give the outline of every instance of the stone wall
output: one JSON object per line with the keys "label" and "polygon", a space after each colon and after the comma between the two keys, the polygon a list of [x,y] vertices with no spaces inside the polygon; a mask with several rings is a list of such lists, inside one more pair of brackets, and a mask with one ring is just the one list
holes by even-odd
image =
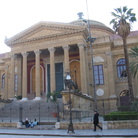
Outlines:
{"label": "stone wall", "polygon": [[0,127],[17,127],[17,123],[15,122],[0,122]]}
{"label": "stone wall", "polygon": [[[138,129],[138,120],[133,120],[127,121],[129,120],[126,120],[122,121],[105,121],[99,123],[101,124],[98,124],[104,128],[102,129]],[[92,129],[93,131],[94,126],[92,122],[73,122],[73,125],[74,129],[79,130],[88,129]],[[17,123],[15,122],[0,122],[0,127],[17,127]],[[60,122],[58,126],[59,129],[68,129],[69,122]],[[99,129],[98,127],[97,129]]]}
{"label": "stone wall", "polygon": [[127,120],[123,121],[108,121],[107,124],[107,129],[134,129],[138,128],[138,120],[134,120],[128,121],[130,120]]}
{"label": "stone wall", "polygon": [[[132,120],[130,121],[127,120],[123,121],[106,121],[100,122],[100,124],[98,125],[102,126],[103,129],[134,129],[138,128],[138,120]],[[84,129],[93,129],[94,127],[93,123],[91,122],[74,122],[73,125],[74,129],[81,129],[79,130]],[[61,122],[60,125],[60,129],[68,129],[68,127],[69,121],[68,123],[66,122]],[[99,129],[98,127],[97,129]]]}

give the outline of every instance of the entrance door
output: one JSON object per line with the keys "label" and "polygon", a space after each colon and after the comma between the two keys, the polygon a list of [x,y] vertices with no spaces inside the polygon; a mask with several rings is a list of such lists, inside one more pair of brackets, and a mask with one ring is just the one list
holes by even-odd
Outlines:
{"label": "entrance door", "polygon": [[80,69],[80,65],[79,61],[72,61],[70,64],[70,69],[71,79],[78,85],[78,89],[81,89],[81,82]]}
{"label": "entrance door", "polygon": [[127,90],[125,90],[121,92],[120,95],[120,106],[128,106],[129,104],[129,91]]}
{"label": "entrance door", "polygon": [[[36,93],[36,78],[35,73],[36,69],[35,65],[32,69],[31,76],[32,76],[31,80],[32,84],[31,88],[31,92]],[[44,88],[43,85],[44,87],[43,83],[44,85],[43,78],[44,74],[43,73],[42,67],[40,65],[40,92],[44,92]]]}
{"label": "entrance door", "polygon": [[[55,63],[55,74],[56,82],[55,80],[56,84],[56,91],[60,92],[61,91],[65,88],[63,87],[64,85],[63,86],[64,81],[63,83],[64,79],[63,81],[63,63]],[[50,64],[48,64],[47,67],[47,73],[48,87],[48,92],[50,92]],[[61,96],[62,95],[58,96],[61,97]]]}
{"label": "entrance door", "polygon": [[[63,90],[63,82],[64,84],[63,80],[64,82],[63,77],[63,63],[56,63],[55,65],[56,79],[56,91],[58,91],[59,92]],[[59,95],[59,98],[61,98],[61,95]]]}

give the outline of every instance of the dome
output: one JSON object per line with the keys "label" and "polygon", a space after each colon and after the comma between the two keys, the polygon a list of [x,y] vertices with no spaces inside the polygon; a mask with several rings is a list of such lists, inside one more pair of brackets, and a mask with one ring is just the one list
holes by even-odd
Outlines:
{"label": "dome", "polygon": [[[112,29],[108,27],[104,24],[98,21],[85,19],[82,18],[83,14],[84,13],[80,12],[77,14],[79,17],[79,19],[71,22],[69,23],[75,25],[85,26],[89,28],[90,26],[90,28],[93,32],[93,35],[94,33],[96,37],[103,35],[109,35],[114,33]],[[100,30],[101,33],[99,33]]]}
{"label": "dome", "polygon": [[93,26],[97,25],[95,26],[101,26],[106,27],[103,23],[93,20],[80,19],[73,21],[72,20],[71,24],[78,25],[83,25],[83,26],[87,24],[89,20],[89,22],[91,26],[95,25]]}
{"label": "dome", "polygon": [[[70,22],[70,24],[83,26],[87,26],[88,27],[90,24],[90,28],[93,30],[93,34],[95,29],[95,31],[96,37],[99,36],[103,35],[104,34],[102,33],[101,34],[101,35],[98,33],[100,32],[96,32],[96,30],[101,30],[101,32],[102,32],[106,32],[104,35],[114,34],[112,33],[114,33],[113,30],[102,23],[94,20],[90,20],[82,19],[83,18]],[[89,25],[88,24],[89,21]]]}
{"label": "dome", "polygon": [[[83,19],[83,15],[84,17],[83,12],[80,12],[78,13],[77,14],[79,18],[80,19],[70,22],[70,23],[74,25],[88,26],[89,26],[90,24],[90,28],[96,28],[108,30],[113,31],[111,29],[102,23],[98,21],[93,20]],[[88,24],[89,22],[89,25]]]}

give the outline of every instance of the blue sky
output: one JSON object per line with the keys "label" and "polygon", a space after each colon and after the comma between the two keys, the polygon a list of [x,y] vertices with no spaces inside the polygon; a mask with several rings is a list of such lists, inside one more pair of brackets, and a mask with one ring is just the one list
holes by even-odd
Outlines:
{"label": "blue sky", "polygon": [[[129,8],[134,8],[133,12],[136,13],[136,17],[138,20],[138,15],[137,0],[1,0],[0,3],[0,16],[1,20],[0,25],[0,53],[2,53],[10,51],[10,47],[9,49],[4,43],[5,35],[9,38],[22,31],[38,22],[43,21],[63,22],[67,23],[78,19],[77,13],[79,12],[83,12],[84,14],[83,18],[88,19],[88,15],[89,15],[89,19],[95,20],[103,23],[111,28],[113,28],[112,27],[109,23],[113,17],[111,16],[111,12],[116,8],[117,8],[121,6],[126,6]],[[133,30],[138,30],[138,22],[133,23]],[[88,5],[88,11],[87,13],[87,9],[86,2]]]}

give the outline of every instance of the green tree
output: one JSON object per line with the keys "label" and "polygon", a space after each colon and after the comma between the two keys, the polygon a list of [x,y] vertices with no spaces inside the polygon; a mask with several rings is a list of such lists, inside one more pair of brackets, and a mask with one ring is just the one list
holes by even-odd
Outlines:
{"label": "green tree", "polygon": [[131,57],[135,59],[134,61],[130,63],[130,70],[133,77],[135,78],[138,71],[138,46],[136,46],[132,48],[131,49],[130,53],[129,53]]}
{"label": "green tree", "polygon": [[110,24],[113,24],[113,28],[118,35],[121,36],[121,37],[123,41],[124,54],[126,62],[126,69],[128,80],[129,95],[130,97],[129,99],[130,105],[131,103],[134,99],[133,90],[132,83],[132,79],[129,66],[128,48],[127,45],[127,37],[130,33],[131,27],[131,22],[132,24],[135,20],[136,21],[135,13],[132,13],[133,8],[129,9],[128,10],[127,6],[126,6],[115,9],[114,8],[115,12],[111,12],[112,16],[116,17],[115,18],[111,20]]}

